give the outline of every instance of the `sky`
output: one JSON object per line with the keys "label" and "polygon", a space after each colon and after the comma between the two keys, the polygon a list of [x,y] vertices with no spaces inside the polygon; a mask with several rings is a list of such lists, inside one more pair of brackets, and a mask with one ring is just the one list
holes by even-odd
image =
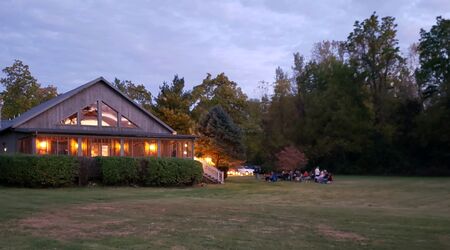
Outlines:
{"label": "sky", "polygon": [[411,43],[418,41],[420,28],[428,30],[436,21],[436,16],[450,18],[450,0],[444,0],[323,0],[310,1],[290,0],[217,0],[165,0],[160,1],[88,0],[54,0],[26,1],[1,0],[0,5],[0,69],[12,65],[14,59],[19,59],[29,66],[33,75],[43,85],[54,84],[60,92],[65,92],[100,76],[112,81],[115,77],[144,85],[156,96],[163,81],[170,82],[175,74],[185,78],[187,89],[200,84],[208,72],[214,76],[222,72],[238,84],[249,97],[258,97],[258,85],[259,81],[274,82],[275,67],[279,66],[288,71],[293,63],[293,52],[299,52],[308,58],[314,43],[326,40],[345,40],[351,31],[356,20],[362,21],[376,11],[379,16],[394,16],[398,25],[398,37],[401,49],[405,52]]}

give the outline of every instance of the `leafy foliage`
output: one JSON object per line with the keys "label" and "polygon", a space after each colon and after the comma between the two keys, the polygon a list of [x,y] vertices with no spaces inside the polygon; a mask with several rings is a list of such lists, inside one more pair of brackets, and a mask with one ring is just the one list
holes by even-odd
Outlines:
{"label": "leafy foliage", "polygon": [[234,161],[243,159],[245,153],[242,138],[242,133],[240,129],[233,121],[229,115],[223,110],[221,106],[214,106],[201,120],[199,124],[198,131],[200,135],[198,142],[198,150],[205,155],[208,155],[214,158],[216,166],[220,166],[220,161],[222,160],[229,163]]}
{"label": "leafy foliage", "polygon": [[307,159],[304,153],[302,152],[297,148],[291,145],[291,146],[284,147],[281,151],[276,154],[277,164],[279,170],[286,170],[288,171],[297,169],[302,168],[307,165]]}
{"label": "leafy foliage", "polygon": [[68,186],[73,184],[77,174],[77,168],[78,166],[76,158],[67,156],[38,156],[10,155],[2,155],[0,158],[0,184],[29,187],[55,187]]}
{"label": "leafy foliage", "polygon": [[422,96],[426,99],[435,96],[449,95],[450,87],[450,20],[440,17],[436,17],[437,24],[433,25],[429,32],[422,29],[420,32],[420,42],[418,47],[419,53],[419,58],[421,67],[417,70],[417,76],[419,84],[421,87]]}
{"label": "leafy foliage", "polygon": [[238,84],[230,80],[223,72],[214,78],[209,73],[200,85],[195,86],[192,92],[193,100],[196,105],[192,113],[194,120],[199,121],[203,115],[209,111],[214,106],[220,105],[226,113],[228,113],[235,123],[241,125],[245,122],[245,110],[247,97],[237,85]]}
{"label": "leafy foliage", "polygon": [[154,110],[160,119],[166,123],[176,131],[180,134],[188,134],[192,132],[193,124],[190,114],[190,107],[192,103],[191,93],[184,91],[185,81],[184,83],[184,78],[179,78],[176,74],[170,86],[165,81],[161,87],[160,85],[160,92],[155,100]]}
{"label": "leafy foliage", "polygon": [[19,60],[15,60],[12,66],[7,67],[2,70],[6,77],[0,79],[0,82],[6,90],[2,93],[2,97],[4,104],[2,111],[2,119],[15,117],[25,112],[35,106],[56,96],[57,94],[57,88],[51,85],[43,88],[31,74],[29,67]]}
{"label": "leafy foliage", "polygon": [[198,183],[202,180],[203,176],[203,171],[201,163],[190,159],[164,158],[151,158],[143,160],[148,164],[148,167],[146,173],[143,177],[144,185],[151,186],[181,186],[192,185]]}
{"label": "leafy foliage", "polygon": [[125,157],[98,157],[98,163],[102,171],[102,177],[104,185],[124,185],[135,184],[139,183],[138,168],[138,163],[135,158]]}
{"label": "leafy foliage", "polygon": [[146,89],[146,87],[142,84],[136,84],[131,81],[127,80],[120,80],[116,78],[115,79],[113,84],[117,88],[123,93],[129,97],[129,98],[137,103],[147,110],[150,111],[152,110],[152,95],[150,91]]}

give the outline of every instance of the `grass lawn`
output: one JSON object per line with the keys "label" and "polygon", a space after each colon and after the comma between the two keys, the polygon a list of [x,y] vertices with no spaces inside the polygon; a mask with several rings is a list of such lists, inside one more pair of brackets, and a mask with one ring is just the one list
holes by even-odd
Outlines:
{"label": "grass lawn", "polygon": [[335,183],[330,185],[285,182],[271,183],[256,180],[252,177],[230,177],[225,185],[208,185],[204,187],[182,188],[154,188],[110,187],[43,189],[0,188],[0,248],[11,249],[112,249],[267,249],[450,249],[450,178],[370,177],[350,177],[338,176]]}

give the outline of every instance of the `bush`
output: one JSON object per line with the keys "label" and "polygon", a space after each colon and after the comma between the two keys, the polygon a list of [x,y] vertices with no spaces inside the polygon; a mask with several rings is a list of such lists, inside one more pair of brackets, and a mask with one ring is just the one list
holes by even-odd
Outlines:
{"label": "bush", "polygon": [[138,160],[139,159],[127,157],[98,157],[97,160],[102,172],[102,176],[103,184],[108,185],[122,185],[139,184],[138,165],[139,167]]}
{"label": "bush", "polygon": [[148,162],[146,171],[143,171],[144,173],[143,179],[144,185],[151,186],[173,186],[192,185],[201,181],[203,176],[203,171],[201,163],[190,159],[166,158],[152,158],[148,159],[142,159],[147,162]]}
{"label": "bush", "polygon": [[190,159],[166,158],[140,158],[118,157],[101,157],[93,158],[62,156],[6,155],[8,156],[0,156],[0,184],[30,187],[54,187],[67,186],[76,183],[81,186],[86,185],[88,181],[94,179],[99,180],[101,179],[104,185],[129,185],[160,186],[175,186],[192,185],[201,181],[203,176],[203,172],[201,163]]}
{"label": "bush", "polygon": [[68,156],[36,156],[14,155],[4,155],[0,157],[0,184],[7,185],[13,185],[29,187],[56,187],[72,185],[73,184],[77,174],[78,166],[76,158]]}

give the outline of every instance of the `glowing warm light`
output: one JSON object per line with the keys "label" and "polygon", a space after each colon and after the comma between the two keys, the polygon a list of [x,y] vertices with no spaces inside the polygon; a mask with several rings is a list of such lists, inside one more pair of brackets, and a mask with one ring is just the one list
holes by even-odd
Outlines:
{"label": "glowing warm light", "polygon": [[153,143],[149,145],[149,150],[152,152],[156,152],[157,148],[156,144],[154,143]]}
{"label": "glowing warm light", "polygon": [[47,141],[41,141],[39,144],[39,148],[42,149],[46,149],[47,147]]}
{"label": "glowing warm light", "polygon": [[186,143],[185,142],[184,147],[188,147],[188,144]]}
{"label": "glowing warm light", "polygon": [[186,150],[182,153],[185,155],[187,155],[187,151]]}

